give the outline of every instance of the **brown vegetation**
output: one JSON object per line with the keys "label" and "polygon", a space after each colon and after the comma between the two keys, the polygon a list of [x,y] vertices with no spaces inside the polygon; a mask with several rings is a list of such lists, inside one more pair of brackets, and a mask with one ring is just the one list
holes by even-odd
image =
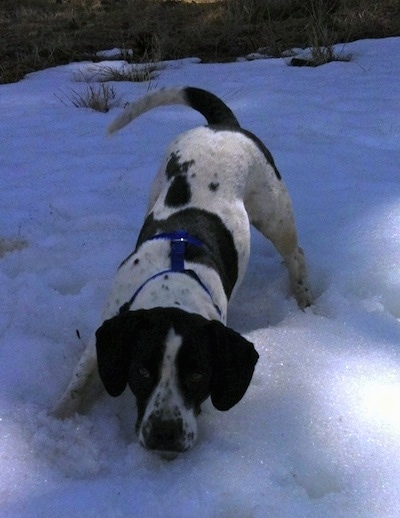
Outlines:
{"label": "brown vegetation", "polygon": [[378,2],[370,0],[58,0],[2,0],[0,7],[0,83],[17,81],[29,72],[51,66],[87,59],[95,59],[96,51],[117,47],[126,50],[126,57],[134,63],[192,56],[200,57],[203,61],[227,61],[254,51],[262,47],[277,56],[290,47],[328,46],[334,43],[364,38],[373,38],[400,35],[400,0],[382,0]]}

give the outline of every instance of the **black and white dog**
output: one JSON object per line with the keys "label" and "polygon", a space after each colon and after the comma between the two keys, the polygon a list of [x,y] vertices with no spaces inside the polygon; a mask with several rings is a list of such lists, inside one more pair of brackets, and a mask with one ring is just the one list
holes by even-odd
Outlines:
{"label": "black and white dog", "polygon": [[183,104],[195,109],[206,118],[208,125],[185,132],[171,143],[151,191],[147,213],[134,252],[119,266],[104,315],[104,322],[96,333],[96,338],[86,349],[73,375],[71,382],[54,411],[56,417],[65,417],[80,409],[84,397],[94,386],[103,384],[109,395],[119,396],[128,384],[137,400],[137,430],[141,444],[149,449],[173,452],[185,451],[194,444],[197,434],[196,417],[204,400],[209,396],[217,410],[228,410],[243,397],[251,380],[258,356],[252,344],[225,324],[228,302],[242,281],[248,261],[250,246],[250,222],[274,244],[287,266],[292,290],[300,308],[308,306],[312,301],[303,252],[298,245],[290,198],[270,153],[258,138],[241,127],[232,112],[219,98],[204,90],[188,87],[154,91],[128,106],[108,129],[112,134],[149,109],[168,104]]}

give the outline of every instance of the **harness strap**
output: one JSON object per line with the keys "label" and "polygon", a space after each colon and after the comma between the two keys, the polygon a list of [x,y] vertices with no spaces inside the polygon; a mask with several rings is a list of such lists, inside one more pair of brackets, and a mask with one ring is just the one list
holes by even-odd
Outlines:
{"label": "harness strap", "polygon": [[190,269],[185,269],[184,264],[186,248],[187,243],[201,248],[204,244],[198,239],[187,232],[182,230],[178,230],[170,233],[162,233],[152,236],[148,241],[161,239],[170,241],[171,245],[171,251],[170,255],[171,261],[171,265],[170,269],[158,272],[146,280],[135,292],[129,301],[123,304],[120,308],[119,313],[127,312],[138,295],[146,285],[155,279],[169,274],[170,273],[179,273],[187,275],[193,278],[209,296],[219,316],[222,317],[222,310],[214,303],[212,294],[208,288],[199,277],[196,272]]}

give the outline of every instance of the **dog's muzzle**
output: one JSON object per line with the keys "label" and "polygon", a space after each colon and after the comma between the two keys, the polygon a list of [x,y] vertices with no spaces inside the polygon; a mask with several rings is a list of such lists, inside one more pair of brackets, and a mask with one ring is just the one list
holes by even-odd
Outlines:
{"label": "dog's muzzle", "polygon": [[194,430],[187,431],[184,421],[182,417],[172,418],[165,418],[153,415],[149,417],[145,423],[140,428],[139,438],[141,445],[147,449],[154,450],[161,452],[173,452],[177,453],[186,451],[191,447],[195,439],[196,434]]}

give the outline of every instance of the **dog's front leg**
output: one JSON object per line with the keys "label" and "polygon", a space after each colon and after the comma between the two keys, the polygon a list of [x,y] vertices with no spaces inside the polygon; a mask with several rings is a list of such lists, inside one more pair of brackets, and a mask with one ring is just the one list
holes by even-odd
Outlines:
{"label": "dog's front leg", "polygon": [[77,412],[85,410],[101,390],[102,385],[98,374],[95,341],[93,338],[83,353],[73,373],[72,379],[51,413],[54,417],[62,419],[68,418]]}

